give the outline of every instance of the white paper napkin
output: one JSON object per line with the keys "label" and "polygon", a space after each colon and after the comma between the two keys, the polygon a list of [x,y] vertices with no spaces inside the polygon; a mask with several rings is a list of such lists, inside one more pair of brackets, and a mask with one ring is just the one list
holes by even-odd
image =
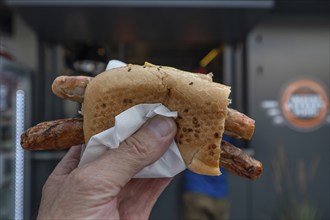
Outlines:
{"label": "white paper napkin", "polygon": [[[148,119],[158,115],[169,117],[177,117],[177,113],[171,111],[161,104],[139,104],[123,112],[115,117],[115,126],[92,137],[83,152],[79,166],[90,162],[96,159],[109,149],[114,148],[118,148],[119,144],[138,130]],[[146,167],[137,174],[134,178],[149,178],[172,177],[183,171],[186,167],[176,144],[174,140],[170,147],[161,158],[152,164]]]}
{"label": "white paper napkin", "polygon": [[119,60],[110,60],[107,65],[106,70],[110,70],[114,68],[123,67],[127,65],[127,64]]}

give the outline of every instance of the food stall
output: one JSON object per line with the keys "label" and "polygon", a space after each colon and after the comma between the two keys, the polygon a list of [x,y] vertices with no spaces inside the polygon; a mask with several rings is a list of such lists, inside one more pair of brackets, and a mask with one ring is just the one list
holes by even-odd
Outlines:
{"label": "food stall", "polygon": [[[302,121],[320,117],[319,123],[309,129],[300,129],[290,122],[290,112],[286,114],[283,105],[286,88],[296,81],[307,79],[317,83],[320,89],[309,90],[312,95],[321,90],[328,94],[329,80],[329,42],[326,38],[329,34],[329,14],[325,9],[323,1],[305,1],[296,7],[292,4],[274,0],[254,0],[231,1],[222,0],[206,1],[78,1],[29,1],[7,0],[6,5],[30,27],[38,38],[37,52],[37,64],[35,78],[37,84],[34,98],[40,104],[33,109],[30,126],[42,121],[71,116],[77,113],[79,106],[57,99],[49,89],[54,78],[64,73],[77,74],[85,69],[76,67],[84,61],[96,61],[101,65],[114,58],[128,62],[141,64],[145,61],[193,71],[201,66],[201,62],[212,50],[218,53],[203,66],[207,70],[213,72],[215,81],[224,83],[232,86],[232,106],[245,113],[256,120],[256,130],[251,142],[243,143],[242,147],[264,163],[264,175],[257,181],[246,180],[235,176],[229,176],[231,215],[231,219],[252,219],[275,218],[287,215],[287,210],[280,205],[286,206],[282,190],[285,183],[280,181],[287,180],[296,185],[301,185],[304,194],[309,200],[306,210],[315,212],[323,218],[329,218],[329,176],[329,161],[326,157],[329,153],[329,120],[328,105],[329,97],[319,95],[317,106],[325,106],[325,110],[321,107],[315,112],[326,112],[321,116],[302,116]],[[27,163],[32,171],[28,180],[35,184],[27,184],[31,205],[25,215],[29,218],[37,211],[43,183],[64,152],[31,152]],[[180,198],[182,187],[182,177],[178,175],[162,195],[152,212],[151,219],[180,219],[182,206]],[[293,177],[290,172],[299,173],[296,180],[289,180],[285,174]],[[294,187],[292,198],[303,194]],[[85,75],[94,75],[93,71],[84,71]],[[289,169],[290,173],[286,174],[280,168]],[[281,162],[284,154],[290,159]],[[304,187],[307,180],[309,188]]]}

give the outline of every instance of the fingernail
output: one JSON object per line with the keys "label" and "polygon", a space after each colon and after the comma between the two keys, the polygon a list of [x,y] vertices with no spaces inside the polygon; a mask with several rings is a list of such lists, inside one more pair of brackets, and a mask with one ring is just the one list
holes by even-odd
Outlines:
{"label": "fingernail", "polygon": [[165,137],[169,135],[175,128],[174,126],[174,122],[171,121],[171,119],[163,117],[156,116],[155,118],[151,119],[150,123],[149,121],[148,127],[156,136],[161,137]]}

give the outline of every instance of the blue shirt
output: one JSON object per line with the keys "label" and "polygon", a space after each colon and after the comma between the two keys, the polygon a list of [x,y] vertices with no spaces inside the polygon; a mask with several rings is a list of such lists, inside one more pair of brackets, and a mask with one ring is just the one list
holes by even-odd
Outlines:
{"label": "blue shirt", "polygon": [[227,181],[227,172],[222,169],[221,168],[222,175],[218,176],[210,176],[197,174],[191,171],[187,170],[184,173],[184,190],[187,192],[194,192],[203,194],[211,197],[218,198],[222,198],[227,197],[229,193]]}

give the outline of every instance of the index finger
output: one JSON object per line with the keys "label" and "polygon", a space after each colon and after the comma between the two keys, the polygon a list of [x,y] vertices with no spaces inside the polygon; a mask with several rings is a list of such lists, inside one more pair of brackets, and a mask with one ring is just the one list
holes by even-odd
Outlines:
{"label": "index finger", "polygon": [[67,175],[73,171],[78,165],[80,160],[82,145],[75,145],[77,146],[72,146],[67,153],[58,164],[54,170],[53,169],[52,175]]}

